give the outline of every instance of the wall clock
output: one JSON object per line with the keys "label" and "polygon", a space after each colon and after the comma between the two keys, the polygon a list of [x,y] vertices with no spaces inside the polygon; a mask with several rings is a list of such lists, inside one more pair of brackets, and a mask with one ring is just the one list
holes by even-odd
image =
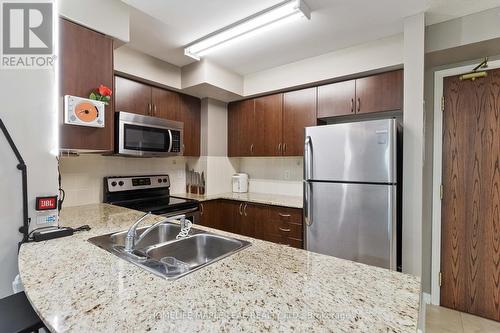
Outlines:
{"label": "wall clock", "polygon": [[105,127],[105,106],[104,102],[84,98],[67,95],[64,98],[64,109],[65,115],[64,120],[65,124],[75,125],[80,126],[97,127],[101,128]]}

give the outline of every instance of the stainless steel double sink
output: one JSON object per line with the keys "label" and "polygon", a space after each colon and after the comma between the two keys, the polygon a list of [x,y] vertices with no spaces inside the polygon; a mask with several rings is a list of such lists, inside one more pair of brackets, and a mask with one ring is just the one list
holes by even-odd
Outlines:
{"label": "stainless steel double sink", "polygon": [[[117,256],[161,277],[171,280],[179,278],[237,252],[251,245],[250,242],[230,237],[226,237],[203,231],[192,227],[187,237],[175,239],[181,230],[180,225],[170,222],[166,222],[158,225],[138,243],[135,246],[135,250],[131,253],[124,250],[125,239],[128,231],[117,232],[91,238],[89,242]],[[141,235],[148,227],[137,229],[137,236]]]}

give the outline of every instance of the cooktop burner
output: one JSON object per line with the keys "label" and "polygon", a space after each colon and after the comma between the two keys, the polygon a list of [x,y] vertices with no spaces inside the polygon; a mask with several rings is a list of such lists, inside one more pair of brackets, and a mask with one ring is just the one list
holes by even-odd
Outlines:
{"label": "cooktop burner", "polygon": [[104,202],[107,203],[145,212],[151,212],[158,215],[170,215],[181,214],[187,211],[198,210],[198,201],[170,196],[170,181],[168,175],[154,175],[152,176],[114,177],[108,177],[104,178]]}

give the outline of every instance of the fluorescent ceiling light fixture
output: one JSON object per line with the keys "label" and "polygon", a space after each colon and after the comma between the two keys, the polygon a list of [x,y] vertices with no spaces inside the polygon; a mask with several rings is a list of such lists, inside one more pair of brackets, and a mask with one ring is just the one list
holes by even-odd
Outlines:
{"label": "fluorescent ceiling light fixture", "polygon": [[197,60],[209,51],[227,42],[256,31],[262,28],[267,27],[275,23],[291,17],[300,16],[310,19],[310,9],[303,0],[288,0],[266,9],[206,36],[192,43],[186,47],[184,51],[185,55]]}

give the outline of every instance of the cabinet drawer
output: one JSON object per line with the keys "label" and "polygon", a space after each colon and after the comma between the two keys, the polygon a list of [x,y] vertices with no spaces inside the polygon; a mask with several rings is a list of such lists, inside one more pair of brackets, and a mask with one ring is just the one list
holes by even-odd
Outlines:
{"label": "cabinet drawer", "polygon": [[282,207],[270,207],[270,221],[277,221],[285,223],[289,223],[298,224],[302,225],[302,217],[303,213],[301,209],[288,208]]}
{"label": "cabinet drawer", "polygon": [[302,224],[288,223],[281,221],[276,221],[270,220],[268,221],[263,221],[263,227],[264,235],[279,235],[284,237],[291,238],[302,239],[303,230],[301,229],[303,228]]}
{"label": "cabinet drawer", "polygon": [[265,240],[275,243],[290,246],[296,248],[302,249],[303,247],[303,243],[301,239],[289,238],[283,236],[277,235],[266,235]]}

